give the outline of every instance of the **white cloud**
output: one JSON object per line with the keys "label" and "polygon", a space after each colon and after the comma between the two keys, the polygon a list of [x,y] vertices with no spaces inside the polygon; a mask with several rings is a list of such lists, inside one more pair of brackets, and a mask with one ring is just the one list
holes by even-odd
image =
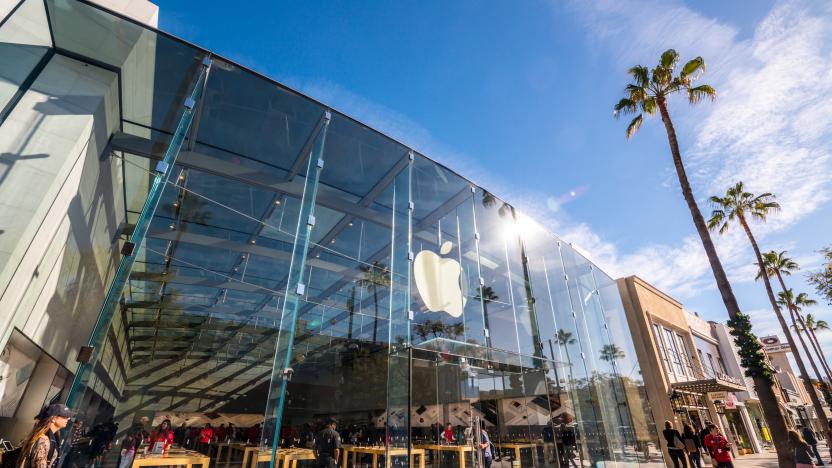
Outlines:
{"label": "white cloud", "polygon": [[[775,193],[783,209],[766,223],[752,226],[759,241],[763,241],[774,232],[791,229],[829,200],[832,189],[832,119],[832,72],[827,65],[832,62],[832,16],[826,11],[801,2],[785,2],[776,6],[756,28],[752,38],[738,41],[736,29],[704,17],[680,4],[613,2],[572,5],[596,42],[621,58],[621,67],[655,58],[671,42],[683,56],[703,55],[710,65],[706,78],[721,94],[716,103],[690,112],[678,105],[677,121],[696,130],[686,155],[691,178],[705,217],[710,212],[704,196],[723,193],[728,186],[742,179],[750,191]],[[571,228],[561,227],[564,237],[606,253],[595,261],[615,274],[636,273],[683,300],[714,284],[698,235],[689,236],[675,243],[642,246],[633,252],[622,253],[580,223]],[[754,281],[754,259],[745,236],[736,228],[724,236],[713,235],[720,255],[732,281]],[[789,247],[762,243],[764,249]]]}

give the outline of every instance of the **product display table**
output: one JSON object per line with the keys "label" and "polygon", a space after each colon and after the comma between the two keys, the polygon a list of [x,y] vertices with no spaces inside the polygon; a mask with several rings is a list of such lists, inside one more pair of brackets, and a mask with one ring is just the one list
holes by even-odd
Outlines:
{"label": "product display table", "polygon": [[414,445],[415,448],[427,451],[444,451],[457,453],[458,459],[458,464],[459,468],[465,468],[465,453],[474,451],[470,445],[451,445],[429,444],[424,444],[422,445]]}
{"label": "product display table", "polygon": [[[343,453],[341,462],[343,468],[347,468],[347,462],[349,454],[352,454],[352,463],[354,468],[356,465],[358,454],[368,454],[372,456],[372,463],[371,468],[377,468],[379,455],[385,458],[385,468],[390,468],[392,457],[401,456],[407,456],[408,452],[407,448],[391,447],[389,449],[383,446],[371,446],[367,447],[355,446],[342,446]],[[425,468],[425,449],[412,447],[410,451],[412,456],[410,460],[410,468],[414,467],[413,458],[419,456],[419,468]]]}
{"label": "product display table", "polygon": [[171,449],[168,453],[162,454],[137,454],[134,459],[132,464],[132,468],[146,467],[151,466],[183,466],[190,468],[194,465],[200,465],[204,468],[208,468],[210,461],[209,457],[201,453],[187,450],[177,449]]}
{"label": "product display table", "polygon": [[[300,449],[291,448],[287,449],[282,449],[278,450],[275,460],[275,467],[283,461],[283,468],[297,468],[297,461],[308,460],[316,460],[313,451],[309,449]],[[252,456],[251,468],[257,468],[258,462],[267,462],[271,461],[272,455],[272,450],[262,450]],[[241,468],[247,468],[244,464]]]}
{"label": "product display table", "polygon": [[251,445],[245,443],[239,442],[230,442],[224,443],[216,444],[217,450],[215,457],[218,465],[220,463],[221,455],[223,451],[223,448],[227,448],[227,452],[225,464],[229,464],[234,450],[244,451],[246,447],[250,447]]}
{"label": "product display table", "polygon": [[532,458],[534,459],[535,455],[538,445],[533,443],[496,443],[492,445],[494,445],[497,449],[502,450],[512,450],[514,453],[514,461],[520,462],[521,458],[521,450],[526,449],[532,450]]}

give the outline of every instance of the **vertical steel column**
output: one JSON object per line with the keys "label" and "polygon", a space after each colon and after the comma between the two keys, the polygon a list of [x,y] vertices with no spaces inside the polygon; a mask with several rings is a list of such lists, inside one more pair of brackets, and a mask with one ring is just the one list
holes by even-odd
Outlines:
{"label": "vertical steel column", "polygon": [[[324,164],[324,152],[327,133],[332,115],[327,111],[324,117],[324,126],[317,138],[313,152],[308,161],[306,179],[296,231],[285,298],[281,314],[280,329],[288,325],[287,335],[283,337],[283,332],[279,330],[275,350],[269,395],[267,400],[266,417],[274,415],[271,423],[267,418],[260,444],[264,445],[271,435],[272,451],[269,467],[273,468],[277,465],[276,461],[281,423],[285,408],[285,399],[288,384],[293,374],[291,366],[297,319],[301,298],[305,293],[306,288],[303,277],[311,233],[315,223],[315,205],[320,177]],[[280,348],[285,346],[285,351],[281,354]]]}
{"label": "vertical steel column", "polygon": [[134,264],[139,247],[144,240],[152,218],[155,213],[165,187],[171,175],[184,140],[191,126],[196,108],[204,93],[212,62],[209,57],[204,57],[198,75],[189,95],[182,104],[182,114],[162,160],[157,163],[155,175],[146,200],[134,229],[128,241],[122,248],[122,256],[101,308],[94,328],[88,342],[92,352],[88,359],[81,363],[77,371],[67,398],[67,406],[76,409],[84,394],[90,379],[91,370],[97,362],[113,317]]}

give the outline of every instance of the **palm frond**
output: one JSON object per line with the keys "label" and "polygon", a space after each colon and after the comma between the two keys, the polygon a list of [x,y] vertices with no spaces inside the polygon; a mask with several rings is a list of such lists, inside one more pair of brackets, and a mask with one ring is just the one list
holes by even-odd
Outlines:
{"label": "palm frond", "polygon": [[678,53],[673,49],[667,49],[661,56],[659,65],[663,68],[671,70],[674,68],[678,61]]}
{"label": "palm frond", "polygon": [[636,112],[638,108],[636,102],[631,99],[627,98],[622,98],[614,107],[614,117],[617,118],[622,114],[631,114]]}
{"label": "palm frond", "polygon": [[[698,72],[697,76],[706,70],[706,66],[704,60],[700,55],[685,64],[681,72],[681,76],[685,78],[691,77],[693,75]],[[695,81],[696,77],[693,78]]]}
{"label": "palm frond", "polygon": [[688,96],[690,104],[696,104],[702,100],[706,98],[713,101],[717,98],[717,93],[715,89],[709,85],[701,85],[688,89]]}
{"label": "palm frond", "polygon": [[636,83],[640,87],[646,87],[649,83],[649,71],[647,67],[639,65],[636,65],[628,70],[628,73],[632,76]]}
{"label": "palm frond", "polygon": [[643,114],[639,114],[638,116],[634,118],[628,126],[626,132],[626,138],[629,139],[639,130],[643,122]]}
{"label": "palm frond", "polygon": [[658,108],[657,103],[655,97],[651,96],[641,102],[641,108],[643,112],[649,115],[654,116]]}
{"label": "palm frond", "polygon": [[631,100],[637,103],[640,102],[648,97],[648,92],[647,88],[633,84],[628,84],[625,88],[625,95],[629,96]]}
{"label": "palm frond", "polygon": [[[726,214],[724,210],[718,209],[712,210],[711,216],[707,223],[708,230],[713,230],[717,228],[721,224],[725,222]],[[712,203],[714,199],[718,199],[718,197],[712,197]],[[720,227],[720,233],[722,230]]]}

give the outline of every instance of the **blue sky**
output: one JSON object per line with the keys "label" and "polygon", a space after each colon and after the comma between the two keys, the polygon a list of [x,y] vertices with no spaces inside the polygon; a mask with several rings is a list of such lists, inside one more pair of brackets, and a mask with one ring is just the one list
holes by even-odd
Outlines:
{"label": "blue sky", "polygon": [[[720,193],[740,179],[754,192],[774,191],[785,209],[763,225],[752,225],[763,249],[787,250],[806,270],[819,266],[818,248],[832,244],[832,119],[832,5],[826,2],[760,0],[755,2],[614,0],[593,2],[404,1],[400,2],[248,1],[243,9],[218,1],[188,2],[160,0],[160,28],[224,55],[304,92],[391,135],[487,187],[579,247],[613,276],[637,274],[668,292],[705,318],[724,321],[726,315],[678,186],[661,120],[648,121],[632,142],[624,139],[625,122],[612,119],[612,105],[620,98],[628,67],[641,63],[652,67],[663,50],[675,47],[685,59],[702,54],[709,66],[703,79],[721,93],[717,101],[691,108],[681,99],[670,104],[696,195],[704,212],[710,212],[706,197]],[[742,233],[736,230],[715,240],[743,309],[753,314],[759,335],[778,331],[762,285],[753,281],[753,255]],[[812,292],[802,272],[788,280],[797,291]],[[828,306],[822,304],[810,312],[832,321]],[[826,333],[825,343],[832,347],[832,333]]]}

